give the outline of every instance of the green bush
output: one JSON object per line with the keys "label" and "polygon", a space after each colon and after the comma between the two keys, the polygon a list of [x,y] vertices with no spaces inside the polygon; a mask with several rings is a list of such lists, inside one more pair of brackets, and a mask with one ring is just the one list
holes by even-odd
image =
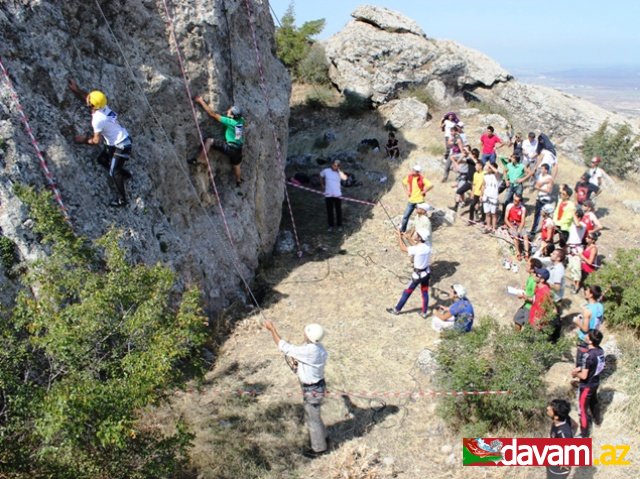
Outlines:
{"label": "green bush", "polygon": [[29,208],[37,231],[48,249],[47,257],[30,265],[24,280],[25,285],[8,317],[0,322],[0,381],[2,418],[0,424],[2,471],[12,477],[93,478],[97,477],[126,478],[172,477],[186,461],[186,451],[192,436],[180,425],[171,433],[139,421],[142,409],[160,401],[170,389],[183,385],[187,379],[204,371],[200,350],[206,338],[206,320],[199,304],[199,292],[195,287],[182,293],[176,289],[176,274],[166,266],[130,265],[119,245],[119,234],[112,230],[94,244],[75,235],[54,204],[49,193],[37,194],[31,188],[18,187],[15,192]]}
{"label": "green bush", "polygon": [[329,73],[329,67],[324,48],[320,43],[314,43],[309,49],[307,54],[300,62],[297,69],[297,75],[298,79],[305,83],[320,85],[328,85],[330,82]]}
{"label": "green bush", "polygon": [[591,166],[591,159],[595,156],[601,156],[604,160],[604,167],[607,172],[621,178],[625,178],[627,174],[638,169],[638,162],[640,155],[640,150],[639,137],[634,135],[630,125],[625,124],[611,128],[605,120],[595,133],[585,138],[583,145],[583,155],[586,165]]}
{"label": "green bush", "polygon": [[605,264],[588,278],[588,284],[597,284],[601,286],[604,293],[605,321],[607,325],[624,326],[640,332],[640,277],[638,273],[640,266],[640,249],[617,249],[614,259]]}
{"label": "green bush", "polygon": [[9,272],[17,262],[18,258],[16,252],[15,244],[8,238],[0,234],[0,263],[4,267],[5,271]]}
{"label": "green bush", "polygon": [[505,428],[514,432],[524,432],[544,410],[546,398],[543,377],[547,369],[568,350],[568,340],[562,340],[555,344],[549,342],[547,333],[526,327],[518,333],[509,327],[501,327],[492,319],[484,318],[480,326],[465,334],[450,332],[444,335],[436,356],[439,366],[437,378],[439,389],[461,391],[494,390],[509,390],[509,395],[496,395],[462,396],[455,399],[445,398],[439,402],[438,412],[452,427],[480,437],[497,428]]}
{"label": "green bush", "polygon": [[[287,9],[281,20],[281,25],[275,30],[276,50],[277,55],[294,76],[299,77],[299,67],[301,63],[309,54],[314,41],[310,38],[321,32],[325,25],[325,20],[322,19],[306,22],[299,28],[295,26],[294,4],[292,2]],[[317,71],[318,63],[316,59],[315,66],[314,75]]]}

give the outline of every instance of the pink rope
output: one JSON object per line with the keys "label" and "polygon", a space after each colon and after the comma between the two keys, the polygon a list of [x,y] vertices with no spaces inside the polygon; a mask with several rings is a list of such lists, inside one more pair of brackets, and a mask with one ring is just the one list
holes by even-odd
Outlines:
{"label": "pink rope", "polygon": [[50,170],[43,154],[36,139],[26,115],[21,104],[20,100],[6,69],[0,58],[0,68],[11,93],[11,95],[16,104],[16,107],[26,131],[36,152],[41,167],[48,184],[52,191],[55,199],[59,206],[66,221],[70,221],[69,213],[63,202],[61,194],[58,188],[53,175]]}
{"label": "pink rope", "polygon": [[[272,133],[276,149],[276,158],[284,171],[284,166],[280,144],[276,132],[273,112],[270,105],[269,98],[266,87],[266,81],[263,67],[260,55],[255,28],[253,22],[253,13],[250,5],[249,0],[245,0],[245,3],[248,15],[249,25],[251,30],[254,47],[260,80],[259,84],[266,103],[270,118],[270,123],[272,127]],[[298,257],[302,257],[302,251],[300,245],[297,229],[290,200],[286,187],[284,191],[292,226],[297,249]]]}

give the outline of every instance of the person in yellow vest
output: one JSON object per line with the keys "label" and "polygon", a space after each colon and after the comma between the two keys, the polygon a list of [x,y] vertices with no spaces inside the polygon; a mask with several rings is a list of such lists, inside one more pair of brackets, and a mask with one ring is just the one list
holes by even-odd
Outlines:
{"label": "person in yellow vest", "polygon": [[400,231],[402,233],[406,232],[409,219],[417,205],[424,202],[426,193],[434,187],[421,173],[422,169],[419,164],[415,164],[408,175],[402,180],[402,184],[408,197],[408,203],[403,215]]}

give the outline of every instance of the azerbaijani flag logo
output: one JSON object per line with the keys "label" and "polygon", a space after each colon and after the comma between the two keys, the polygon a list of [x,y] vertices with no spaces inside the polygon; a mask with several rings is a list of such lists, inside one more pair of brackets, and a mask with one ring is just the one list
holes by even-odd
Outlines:
{"label": "azerbaijani flag logo", "polygon": [[491,465],[495,465],[503,459],[501,451],[503,443],[497,439],[493,440],[489,443],[485,442],[482,438],[463,438],[463,466]]}

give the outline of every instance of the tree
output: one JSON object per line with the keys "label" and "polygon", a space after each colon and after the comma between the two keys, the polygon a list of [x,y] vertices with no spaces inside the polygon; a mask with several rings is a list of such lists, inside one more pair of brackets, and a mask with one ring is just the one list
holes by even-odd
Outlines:
{"label": "tree", "polygon": [[23,280],[25,287],[16,299],[15,306],[0,322],[0,466],[13,477],[104,478],[171,477],[186,459],[186,451],[191,437],[180,424],[171,435],[145,424],[140,419],[142,409],[161,400],[170,389],[183,385],[187,378],[205,371],[200,352],[206,337],[206,319],[199,304],[199,291],[194,287],[182,293],[177,290],[175,273],[165,266],[130,265],[119,243],[120,234],[113,230],[93,244],[75,235],[51,200],[51,194],[37,194],[30,188],[18,187],[15,192],[29,208],[47,255],[31,265]]}
{"label": "tree", "polygon": [[640,148],[639,139],[628,124],[612,127],[605,120],[595,133],[585,138],[583,146],[583,155],[586,165],[591,165],[591,159],[595,156],[599,156],[603,158],[605,162],[604,169],[613,175],[623,178],[629,173],[638,169],[638,161],[640,157]]}
{"label": "tree", "polygon": [[320,33],[323,29],[325,25],[325,19],[319,19],[306,22],[299,28],[295,26],[294,2],[291,2],[281,20],[281,26],[277,28],[275,33],[277,54],[280,59],[290,70],[295,76],[299,75],[298,68],[300,64],[309,54],[311,47],[314,43],[312,37]]}

